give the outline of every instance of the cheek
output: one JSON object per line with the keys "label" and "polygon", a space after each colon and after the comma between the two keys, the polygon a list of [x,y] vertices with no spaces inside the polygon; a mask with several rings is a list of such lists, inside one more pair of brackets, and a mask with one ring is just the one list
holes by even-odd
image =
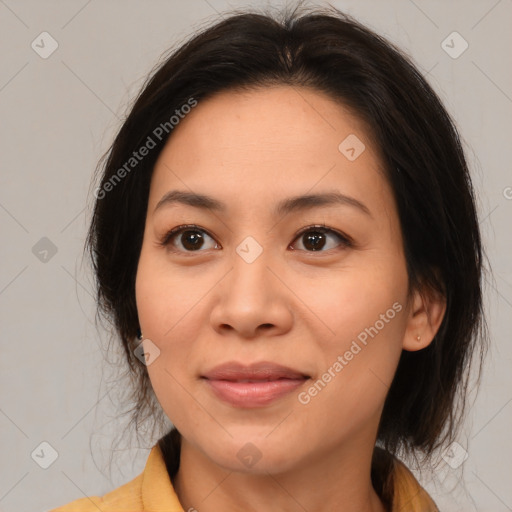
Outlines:
{"label": "cheek", "polygon": [[182,331],[193,326],[189,319],[195,308],[205,293],[204,287],[200,286],[201,280],[197,278],[191,278],[192,267],[184,272],[178,272],[162,257],[143,251],[140,257],[136,280],[136,295],[137,309],[144,336],[154,340],[158,344],[167,344],[177,331]]}
{"label": "cheek", "polygon": [[191,398],[189,386],[185,381],[184,375],[179,372],[179,368],[186,365],[186,359],[180,362],[173,354],[173,360],[176,364],[170,363],[167,354],[162,353],[161,357],[157,359],[147,368],[150,381],[159,404],[166,415],[173,424],[181,431],[188,432],[202,429],[201,422],[205,421],[205,412],[200,407],[197,401]]}
{"label": "cheek", "polygon": [[373,414],[384,400],[394,375],[402,349],[402,342],[406,324],[405,283],[401,274],[384,273],[377,268],[372,272],[352,272],[340,273],[338,279],[331,279],[328,286],[310,288],[307,292],[308,304],[322,328],[314,338],[322,361],[318,366],[319,374],[304,398],[304,403],[310,399],[320,408],[340,405],[359,415]]}
{"label": "cheek", "polygon": [[294,291],[306,305],[310,313],[308,323],[316,322],[319,328],[317,340],[322,344],[327,352],[343,349],[343,344],[359,337],[363,343],[366,336],[371,340],[369,330],[376,335],[375,326],[379,338],[395,339],[405,325],[404,313],[406,296],[407,276],[400,266],[383,268],[372,261],[350,268],[343,268],[336,271],[329,270],[329,274],[313,281],[295,280]]}
{"label": "cheek", "polygon": [[[136,279],[136,299],[138,315],[144,338],[151,343],[148,347],[156,347],[158,356],[147,368],[152,387],[160,404],[173,423],[180,424],[181,411],[191,411],[194,407],[189,395],[184,390],[185,381],[189,378],[190,362],[196,360],[198,355],[193,352],[198,349],[194,341],[198,336],[197,331],[205,320],[197,316],[201,313],[200,300],[207,290],[199,286],[191,286],[191,277],[173,270],[165,259],[159,257],[149,251],[143,250],[140,255]],[[201,280],[195,279],[194,283],[199,284]]]}
{"label": "cheek", "polygon": [[[375,326],[375,321],[359,331],[355,336],[346,336],[341,332],[324,343],[323,352],[323,364],[319,374],[311,381],[311,385],[298,397],[297,412],[309,423],[318,426],[318,432],[307,433],[308,440],[312,445],[321,441],[322,438],[334,439],[362,435],[368,426],[377,424],[401,354],[400,338],[402,330],[401,324],[402,320],[396,316],[379,331],[380,323]],[[328,421],[319,423],[318,419],[326,417]]]}

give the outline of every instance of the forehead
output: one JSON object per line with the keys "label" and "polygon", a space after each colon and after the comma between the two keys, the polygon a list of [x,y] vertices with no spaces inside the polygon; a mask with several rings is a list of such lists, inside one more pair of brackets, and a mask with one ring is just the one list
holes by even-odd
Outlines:
{"label": "forehead", "polygon": [[245,205],[266,203],[273,198],[334,190],[369,202],[380,203],[383,208],[391,199],[391,194],[384,177],[378,152],[370,140],[364,123],[343,106],[325,95],[310,89],[287,86],[277,86],[241,92],[225,91],[201,102],[175,126],[156,163],[151,183],[150,208],[155,206],[164,194],[173,189],[209,194],[234,207]]}

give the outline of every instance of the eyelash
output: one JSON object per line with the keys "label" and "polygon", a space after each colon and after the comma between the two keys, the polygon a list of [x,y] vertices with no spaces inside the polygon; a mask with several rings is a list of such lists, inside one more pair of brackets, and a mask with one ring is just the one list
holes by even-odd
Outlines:
{"label": "eyelash", "polygon": [[[344,248],[354,247],[354,243],[352,239],[346,235],[332,228],[327,227],[325,224],[317,224],[304,227],[299,232],[294,235],[294,242],[302,235],[310,231],[319,232],[325,234],[333,234],[337,236]],[[215,239],[208,232],[197,225],[191,224],[184,225],[181,225],[174,228],[167,232],[157,244],[160,246],[169,248],[170,242],[173,237],[187,230],[196,231],[205,233],[213,239]],[[194,254],[194,253],[203,251],[188,251],[174,250],[173,248],[173,252]],[[317,253],[315,252],[323,253],[330,252],[332,249],[324,251],[302,251],[309,253]]]}

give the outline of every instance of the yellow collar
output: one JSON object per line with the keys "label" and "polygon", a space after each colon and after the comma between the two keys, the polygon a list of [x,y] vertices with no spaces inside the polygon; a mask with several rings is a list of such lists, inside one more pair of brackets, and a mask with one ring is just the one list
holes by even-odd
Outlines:
{"label": "yellow collar", "polygon": [[[142,499],[145,511],[152,512],[179,512],[183,510],[169,477],[162,452],[158,444],[152,448],[144,471],[142,485]],[[438,508],[425,490],[421,486],[412,473],[400,460],[381,450],[388,457],[393,458],[393,472],[392,476],[393,488],[393,494],[391,512],[438,512]]]}
{"label": "yellow collar", "polygon": [[142,476],[141,495],[144,512],[184,512],[169,477],[161,449],[157,443],[151,450]]}

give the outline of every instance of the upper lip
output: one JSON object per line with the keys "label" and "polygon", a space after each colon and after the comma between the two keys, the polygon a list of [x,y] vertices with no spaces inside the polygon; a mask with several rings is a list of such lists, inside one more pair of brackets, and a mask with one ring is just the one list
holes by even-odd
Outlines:
{"label": "upper lip", "polygon": [[300,379],[309,378],[309,376],[297,370],[292,369],[288,367],[270,362],[265,361],[246,365],[236,362],[227,362],[215,367],[200,376],[210,380],[226,380],[230,381],[247,380],[277,380],[282,378],[291,379]]}

